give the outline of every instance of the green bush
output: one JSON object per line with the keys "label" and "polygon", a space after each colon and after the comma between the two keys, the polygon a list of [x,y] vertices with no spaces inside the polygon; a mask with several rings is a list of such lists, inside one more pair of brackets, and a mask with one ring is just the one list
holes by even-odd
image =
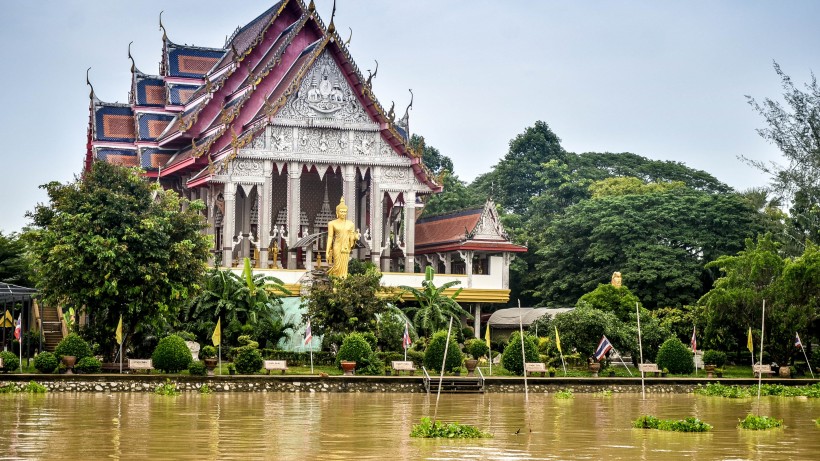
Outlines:
{"label": "green bush", "polygon": [[262,368],[263,362],[262,356],[258,349],[247,347],[238,348],[234,361],[236,369],[239,374],[253,374],[257,372]]}
{"label": "green bush", "polygon": [[193,359],[190,351],[182,338],[176,335],[172,334],[160,340],[152,355],[153,366],[168,373],[176,373],[187,368]]}
{"label": "green bush", "polygon": [[94,357],[84,357],[78,361],[73,369],[81,373],[88,374],[99,373],[101,369],[101,362]]}
{"label": "green bush", "polygon": [[52,373],[58,367],[59,363],[56,357],[53,353],[45,351],[39,354],[35,357],[34,364],[36,369],[41,373],[47,374]]}
{"label": "green bush", "polygon": [[185,341],[197,341],[196,335],[194,333],[186,331],[179,331],[175,333],[173,333],[180,337]]}
{"label": "green bush", "polygon": [[337,354],[336,361],[338,367],[341,361],[355,361],[357,364],[362,362],[373,354],[372,348],[364,335],[354,332],[345,337]]}
{"label": "green bush", "polygon": [[362,335],[367,342],[369,344],[372,351],[375,351],[377,347],[378,343],[378,339],[374,333],[370,331],[365,331],[367,332],[362,333]]}
{"label": "green bush", "polygon": [[465,424],[453,423],[444,423],[440,421],[433,422],[429,417],[423,417],[420,424],[413,425],[410,436],[421,438],[443,438],[447,439],[460,438],[483,438],[492,437],[492,435],[484,432],[473,426]]}
{"label": "green bush", "polygon": [[722,368],[725,364],[727,360],[727,356],[724,352],[720,351],[712,350],[706,350],[703,354],[703,363],[706,365],[714,365],[719,368]]}
{"label": "green bush", "polygon": [[3,366],[0,371],[5,372],[13,372],[19,370],[20,363],[18,357],[13,353],[9,351],[2,351],[0,354],[0,358],[2,358]]}
{"label": "green bush", "polygon": [[671,374],[691,374],[694,370],[694,366],[692,353],[678,338],[673,338],[664,342],[660,348],[657,355],[657,364],[659,368],[667,368]]}
{"label": "green bush", "polygon": [[[447,341],[447,331],[444,330],[434,333],[430,340],[424,355],[424,365],[427,369],[435,371],[441,371],[442,363],[444,360],[444,352]],[[463,355],[459,348],[455,338],[451,336],[450,338],[445,365],[444,364],[445,371],[451,372],[458,368],[460,368],[463,360]]]}
{"label": "green bush", "polygon": [[208,345],[204,345],[200,350],[198,355],[200,359],[213,358],[217,358],[217,350],[214,346]]}
{"label": "green bush", "polygon": [[469,340],[465,342],[464,349],[466,353],[470,355],[474,359],[478,359],[488,354],[489,352],[489,348],[484,340],[474,338]]}
{"label": "green bush", "polygon": [[201,361],[192,361],[188,367],[189,374],[193,376],[204,376],[208,373],[205,364]]}
{"label": "green bush", "polygon": [[[517,375],[523,375],[524,371],[524,367],[522,362],[521,339],[520,332],[514,332],[510,337],[509,342],[502,355],[501,364],[508,371]],[[534,337],[529,335],[524,335],[524,341],[525,353],[527,362],[537,362],[539,359],[538,347]]]}
{"label": "green bush", "polygon": [[88,343],[76,333],[70,333],[58,344],[54,352],[58,359],[60,359],[64,356],[75,356],[78,363],[82,358],[93,356],[92,351]]}

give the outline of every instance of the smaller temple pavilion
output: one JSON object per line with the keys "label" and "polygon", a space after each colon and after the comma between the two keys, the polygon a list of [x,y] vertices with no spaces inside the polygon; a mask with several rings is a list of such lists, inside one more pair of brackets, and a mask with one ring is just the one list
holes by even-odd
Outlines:
{"label": "smaller temple pavilion", "polygon": [[441,181],[423,164],[421,148],[410,146],[409,104],[402,114],[380,104],[372,88],[377,69],[363,74],[352,58],[346,40],[338,35],[333,16],[325,26],[312,1],[284,0],[274,4],[229,36],[221,47],[181,45],[161,23],[157,46],[160,65],[156,74],[144,70],[130,55],[131,81],[122,84],[130,89],[127,104],[104,102],[91,89],[85,168],[97,161],[141,167],[150,178],[190,199],[201,199],[206,205],[207,233],[213,237],[212,264],[236,268],[244,258],[251,258],[256,271],[265,271],[289,284],[292,293],[299,293],[300,280],[313,269],[327,267],[323,258],[329,222],[335,218],[333,208],[344,198],[349,219],[361,236],[350,257],[370,261],[382,270],[386,285],[421,286],[426,265],[437,267],[436,283],[459,279],[464,289],[457,301],[480,312],[481,303],[507,303],[509,296],[509,262],[515,253],[527,250],[510,242],[500,223],[492,201],[480,209],[427,218],[423,214],[425,200],[442,190]]}

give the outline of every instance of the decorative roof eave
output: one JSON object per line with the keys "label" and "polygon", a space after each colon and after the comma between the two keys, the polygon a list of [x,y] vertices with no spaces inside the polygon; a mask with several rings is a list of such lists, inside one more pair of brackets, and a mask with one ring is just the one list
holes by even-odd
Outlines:
{"label": "decorative roof eave", "polygon": [[527,252],[528,248],[524,246],[518,245],[508,242],[488,242],[474,241],[466,240],[468,241],[457,242],[451,241],[432,244],[425,246],[415,246],[415,255],[449,252],[456,251],[478,251],[488,253],[508,252],[515,253]]}

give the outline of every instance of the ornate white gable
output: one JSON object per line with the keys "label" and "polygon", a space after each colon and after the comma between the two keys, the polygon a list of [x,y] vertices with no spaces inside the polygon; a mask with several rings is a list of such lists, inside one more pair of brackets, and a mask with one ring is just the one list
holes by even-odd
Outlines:
{"label": "ornate white gable", "polygon": [[470,239],[493,240],[508,240],[508,237],[498,217],[493,200],[488,200],[476,226],[469,235]]}
{"label": "ornate white gable", "polygon": [[297,94],[289,99],[285,105],[276,115],[276,119],[283,124],[302,124],[306,122],[315,126],[327,126],[352,125],[358,128],[378,128],[377,124],[373,122],[360,103],[356,95],[330,53],[326,49],[314,62],[311,68],[302,81]]}

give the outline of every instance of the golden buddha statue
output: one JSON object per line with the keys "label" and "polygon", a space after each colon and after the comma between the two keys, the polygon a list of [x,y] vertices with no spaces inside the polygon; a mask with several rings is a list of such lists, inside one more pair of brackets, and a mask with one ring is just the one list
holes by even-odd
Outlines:
{"label": "golden buddha statue", "polygon": [[351,251],[359,238],[359,232],[356,230],[353,222],[347,219],[347,208],[343,196],[336,208],[336,213],[337,219],[333,220],[328,223],[328,230],[326,254],[326,260],[329,267],[327,274],[343,278],[348,275],[348,265]]}

